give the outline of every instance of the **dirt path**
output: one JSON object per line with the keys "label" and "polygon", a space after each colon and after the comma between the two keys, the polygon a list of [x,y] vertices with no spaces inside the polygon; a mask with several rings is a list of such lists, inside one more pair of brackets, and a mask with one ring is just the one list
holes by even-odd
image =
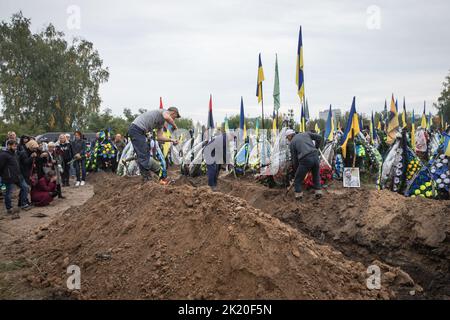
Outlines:
{"label": "dirt path", "polygon": [[[22,239],[33,234],[34,231],[47,225],[63,212],[72,207],[84,204],[93,194],[93,186],[88,184],[83,187],[77,188],[73,187],[63,188],[63,194],[67,199],[56,199],[47,207],[35,207],[28,211],[21,211],[19,214],[21,218],[20,219],[12,220],[7,216],[5,214],[5,210],[3,205],[0,214],[5,218],[0,221],[0,243],[7,243],[13,241]],[[34,217],[39,214],[45,214],[47,217]]]}
{"label": "dirt path", "polygon": [[[29,286],[24,277],[26,270],[33,267],[33,262],[22,258],[15,258],[7,254],[9,248],[14,244],[19,244],[32,237],[39,237],[41,232],[46,230],[47,226],[69,208],[80,206],[93,196],[94,192],[93,185],[88,184],[83,187],[77,188],[73,187],[63,188],[63,194],[67,199],[56,199],[47,207],[35,207],[28,211],[19,211],[20,219],[13,220],[8,216],[6,216],[3,203],[0,212],[0,229],[0,299],[7,298],[33,299],[46,297],[48,295],[39,288],[33,288]],[[40,214],[44,214],[46,217],[35,217]],[[16,198],[12,200],[16,203]]]}

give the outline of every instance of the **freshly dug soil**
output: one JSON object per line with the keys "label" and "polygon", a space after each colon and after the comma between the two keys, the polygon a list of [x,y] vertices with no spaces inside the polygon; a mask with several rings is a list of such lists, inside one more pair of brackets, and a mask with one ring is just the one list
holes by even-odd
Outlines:
{"label": "freshly dug soil", "polygon": [[[229,176],[219,180],[218,191],[244,199],[251,205],[275,217],[308,235],[319,243],[327,244],[342,252],[346,258],[367,264],[376,259],[400,268],[409,273],[417,283],[423,287],[424,291],[420,298],[433,298],[450,299],[450,201],[438,201],[419,198],[410,198],[385,190],[381,191],[367,188],[355,189],[345,189],[339,186],[337,182],[325,191],[323,198],[319,201],[315,200],[311,194],[306,193],[306,199],[300,203],[295,201],[292,193],[287,195],[285,189],[270,189],[253,181],[241,180]],[[179,184],[199,185],[206,184],[205,177],[193,179],[182,178]],[[403,291],[399,297],[408,296],[408,292]]]}
{"label": "freshly dug soil", "polygon": [[[26,276],[32,286],[51,287],[54,298],[107,299],[345,299],[395,299],[407,292],[420,293],[422,289],[402,270],[378,261],[363,263],[350,260],[328,245],[321,245],[298,230],[280,221],[276,216],[291,221],[285,214],[299,216],[295,211],[304,212],[306,205],[294,204],[271,195],[273,190],[265,189],[258,197],[244,186],[238,191],[232,182],[221,181],[221,190],[232,195],[211,191],[206,187],[195,187],[195,182],[182,179],[175,185],[161,186],[152,182],[141,184],[139,178],[122,178],[110,175],[101,175],[96,178],[95,195],[82,206],[68,210],[36,238],[11,248],[11,254],[18,253],[35,262],[35,269]],[[78,265],[81,270],[81,291],[68,292],[66,288],[67,270],[68,265]],[[368,290],[366,283],[368,277],[367,268],[372,262],[382,269],[382,285],[380,290]],[[321,215],[338,202],[331,200],[332,195],[326,195],[321,210],[318,202],[316,211]],[[366,223],[372,223],[375,230],[383,228],[383,222],[367,218]],[[340,238],[350,237],[351,232],[341,226]],[[386,244],[396,237],[406,240],[397,235],[385,235]],[[443,240],[439,236],[427,239],[433,244]],[[384,225],[393,225],[400,222],[386,218]],[[327,225],[323,225],[324,232],[329,232]],[[359,212],[356,204],[353,209]]]}

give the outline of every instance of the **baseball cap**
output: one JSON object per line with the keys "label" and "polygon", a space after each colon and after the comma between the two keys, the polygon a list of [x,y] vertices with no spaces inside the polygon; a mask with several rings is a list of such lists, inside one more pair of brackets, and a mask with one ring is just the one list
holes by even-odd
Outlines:
{"label": "baseball cap", "polygon": [[286,136],[294,135],[297,133],[292,129],[287,129],[285,133]]}
{"label": "baseball cap", "polygon": [[180,118],[181,117],[179,113],[179,111],[177,107],[169,107],[167,110],[171,112],[176,112],[176,118]]}

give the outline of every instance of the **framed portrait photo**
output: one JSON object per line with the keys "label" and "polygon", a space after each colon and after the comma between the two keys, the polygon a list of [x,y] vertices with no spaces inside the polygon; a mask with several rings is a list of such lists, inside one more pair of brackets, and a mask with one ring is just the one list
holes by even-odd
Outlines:
{"label": "framed portrait photo", "polygon": [[343,175],[343,186],[346,188],[359,188],[360,186],[360,175],[359,168],[344,168]]}

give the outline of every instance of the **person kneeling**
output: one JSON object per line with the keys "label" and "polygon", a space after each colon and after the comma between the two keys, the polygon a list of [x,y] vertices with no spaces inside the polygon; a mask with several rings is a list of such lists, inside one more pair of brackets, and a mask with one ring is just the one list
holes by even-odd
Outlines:
{"label": "person kneeling", "polygon": [[55,171],[51,170],[47,172],[47,174],[38,181],[37,185],[32,187],[31,194],[31,199],[35,206],[45,206],[49,205],[58,194],[56,190],[56,181],[57,179]]}

